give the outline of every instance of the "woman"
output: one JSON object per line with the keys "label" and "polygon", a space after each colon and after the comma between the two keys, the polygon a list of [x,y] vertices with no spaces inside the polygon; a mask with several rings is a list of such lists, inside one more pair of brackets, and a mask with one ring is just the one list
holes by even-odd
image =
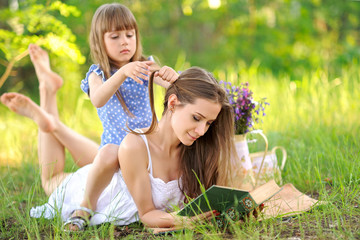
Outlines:
{"label": "woman", "polygon": [[[215,184],[227,185],[226,173],[229,168],[230,157],[234,148],[232,140],[233,134],[233,115],[225,93],[211,74],[202,69],[194,67],[181,73],[178,79],[170,86],[166,92],[164,104],[164,111],[161,119],[158,124],[153,110],[153,120],[150,128],[141,130],[145,132],[147,138],[138,136],[142,133],[133,132],[125,137],[124,142],[120,145],[119,154],[121,173],[125,183],[136,205],[140,219],[146,225],[152,227],[172,227],[179,224],[179,218],[173,214],[165,211],[160,211],[155,202],[157,192],[155,191],[157,184],[154,178],[166,184],[170,184],[174,181],[178,182],[176,187],[185,197],[194,198],[201,193],[200,182],[206,189]],[[154,110],[152,89],[149,89],[152,108]],[[181,219],[186,222],[192,219]],[[162,197],[161,193],[157,194]]]}
{"label": "woman", "polygon": [[[150,81],[150,99],[152,107],[153,119],[151,126],[147,129],[133,131],[125,137],[119,149],[120,161],[120,171],[115,174],[109,185],[100,196],[96,212],[91,215],[90,224],[99,224],[105,222],[112,222],[119,225],[124,225],[140,220],[148,227],[163,227],[182,226],[190,223],[196,218],[207,219],[212,217],[213,213],[209,212],[195,218],[180,217],[171,212],[188,200],[185,196],[192,198],[201,193],[200,182],[206,189],[214,184],[227,185],[230,157],[234,153],[233,138],[233,117],[231,107],[228,102],[224,91],[210,73],[200,68],[190,68],[182,73],[174,84],[169,87],[165,95],[164,110],[161,120],[157,123],[154,112],[152,87],[153,75]],[[59,210],[64,220],[68,219],[74,210],[79,209],[80,201],[83,197],[85,181],[89,169],[87,165],[66,178],[62,183],[51,195],[47,204],[32,210],[31,215],[35,217],[43,216],[51,219]],[[16,94],[11,97],[6,95],[2,97],[3,102],[10,108],[19,113],[35,120],[42,131],[52,132],[59,126],[63,126],[59,121],[30,100]],[[81,229],[87,224],[87,219],[78,218],[70,219],[68,229],[74,230]],[[50,186],[56,186],[60,181],[56,177],[49,180]],[[60,173],[63,169],[63,164],[54,166],[54,172]],[[142,130],[146,135],[141,136]]]}

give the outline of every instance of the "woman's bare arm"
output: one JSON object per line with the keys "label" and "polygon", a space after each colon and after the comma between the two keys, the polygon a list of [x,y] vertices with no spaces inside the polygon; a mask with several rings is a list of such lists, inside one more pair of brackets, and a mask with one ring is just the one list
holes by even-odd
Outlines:
{"label": "woman's bare arm", "polygon": [[130,193],[131,194],[138,209],[139,217],[144,224],[150,227],[169,227],[174,226],[174,217],[170,214],[156,209],[153,203],[149,173],[147,170],[148,166],[148,156],[146,147],[141,137],[133,134],[128,134],[124,139],[119,149],[119,162],[123,177]]}
{"label": "woman's bare arm", "polygon": [[128,134],[124,139],[119,149],[119,160],[122,173],[124,179],[129,191],[133,198],[138,210],[139,216],[143,224],[149,227],[156,227],[165,228],[177,226],[183,227],[191,225],[191,223],[197,220],[209,219],[214,216],[214,212],[208,212],[191,218],[178,216],[174,213],[169,213],[156,209],[153,202],[149,174],[147,170],[148,166],[148,155],[146,147],[141,137],[133,134]]}

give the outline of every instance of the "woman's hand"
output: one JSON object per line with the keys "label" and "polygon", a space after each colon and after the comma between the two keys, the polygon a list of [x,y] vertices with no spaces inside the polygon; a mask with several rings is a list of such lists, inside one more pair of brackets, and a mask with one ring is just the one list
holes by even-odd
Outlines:
{"label": "woman's hand", "polygon": [[[177,215],[177,212],[171,213],[174,219],[174,227],[175,229],[186,228],[192,228],[197,223],[203,221],[209,221],[213,218],[220,215],[219,211],[214,210],[213,211],[209,211],[195,216],[190,217]],[[264,204],[262,204],[256,208],[252,211],[245,215],[245,217],[239,220],[239,224],[241,224],[245,222],[246,221],[252,220],[256,220],[263,209],[264,208]]]}
{"label": "woman's hand", "polygon": [[211,211],[209,211],[201,214],[190,217],[184,216],[178,216],[176,212],[170,214],[174,217],[174,227],[177,228],[177,227],[182,228],[191,228],[198,222],[205,221],[209,221],[216,216],[220,215],[220,213],[215,210]]}
{"label": "woman's hand", "polygon": [[136,62],[131,62],[125,65],[118,70],[118,71],[122,71],[122,73],[126,76],[124,77],[129,77],[133,79],[135,81],[140,84],[143,84],[143,80],[149,80],[149,77],[151,73],[150,68],[150,64],[151,66],[153,62],[151,61],[134,61]]}
{"label": "woman's hand", "polygon": [[252,211],[247,213],[243,218],[238,221],[241,223],[242,223],[246,221],[256,220],[260,215],[261,212],[264,208],[264,203],[261,204]]}
{"label": "woman's hand", "polygon": [[176,81],[179,75],[175,70],[170,67],[166,66],[164,66],[157,72],[155,72],[154,77],[160,77],[162,80],[167,82],[171,84]]}

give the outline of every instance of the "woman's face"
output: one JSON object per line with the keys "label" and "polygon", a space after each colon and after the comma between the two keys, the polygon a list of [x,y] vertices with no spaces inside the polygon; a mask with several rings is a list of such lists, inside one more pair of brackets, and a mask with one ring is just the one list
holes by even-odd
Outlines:
{"label": "woman's face", "polygon": [[109,58],[116,62],[120,67],[130,62],[131,59],[134,55],[136,51],[136,35],[135,28],[131,30],[127,30],[117,31],[106,32],[104,35],[104,40],[107,56],[108,54]]}
{"label": "woman's face", "polygon": [[172,125],[175,133],[179,140],[185,145],[189,146],[193,144],[196,139],[204,135],[209,128],[211,124],[217,117],[221,109],[221,105],[202,98],[198,98],[193,104],[179,105],[175,106],[174,110],[172,114]]}

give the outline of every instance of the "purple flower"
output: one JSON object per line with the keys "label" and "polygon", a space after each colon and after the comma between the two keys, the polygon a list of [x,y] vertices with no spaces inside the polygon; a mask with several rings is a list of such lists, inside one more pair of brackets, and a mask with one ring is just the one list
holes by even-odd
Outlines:
{"label": "purple flower", "polygon": [[254,129],[254,123],[262,122],[260,118],[261,117],[265,116],[265,106],[270,104],[266,100],[266,98],[263,98],[256,102],[253,98],[253,92],[248,88],[249,84],[247,82],[240,84],[240,86],[233,85],[231,82],[221,81],[220,82],[224,87],[226,91],[228,97],[229,103],[233,108],[234,117],[235,125],[235,134],[243,134],[250,131],[250,130]]}

